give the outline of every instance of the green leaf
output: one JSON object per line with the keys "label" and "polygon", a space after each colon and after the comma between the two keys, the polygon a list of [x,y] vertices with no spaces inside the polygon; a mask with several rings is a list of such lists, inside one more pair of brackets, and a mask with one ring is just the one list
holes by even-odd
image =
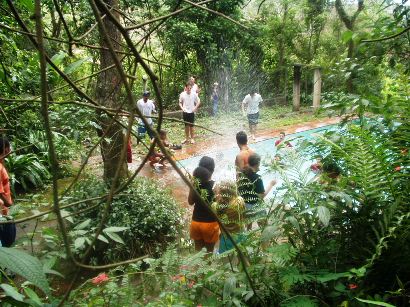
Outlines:
{"label": "green leaf", "polygon": [[4,291],[6,295],[11,297],[15,300],[22,302],[23,302],[24,298],[25,298],[24,295],[20,294],[15,288],[10,285],[6,284],[0,284],[0,286]]}
{"label": "green leaf", "polygon": [[319,206],[318,208],[317,206],[318,217],[320,221],[321,221],[324,226],[328,226],[329,225],[330,217],[330,212],[328,208],[323,206]]}
{"label": "green leaf", "polygon": [[83,247],[85,243],[85,238],[83,237],[79,237],[78,239],[77,237],[74,243],[74,247],[77,249],[79,249]]}
{"label": "green leaf", "polygon": [[43,304],[37,294],[31,289],[27,287],[28,288],[24,288],[24,291],[26,294],[34,304],[32,304],[32,305],[40,307],[44,305]]}
{"label": "green leaf", "polygon": [[51,60],[56,66],[60,65],[63,60],[67,55],[68,54],[63,51],[60,51],[60,52],[54,55],[51,59]]}
{"label": "green leaf", "polygon": [[261,236],[261,241],[264,242],[268,241],[274,237],[277,233],[277,227],[273,226],[267,226],[264,230]]}
{"label": "green leaf", "polygon": [[34,285],[40,288],[45,294],[50,295],[50,288],[41,263],[38,259],[22,251],[18,250],[14,248],[8,248],[0,247],[0,266],[7,268],[17,274],[23,277],[29,281]]}
{"label": "green leaf", "polygon": [[387,303],[379,301],[366,300],[362,299],[356,297],[356,299],[362,302],[369,304],[381,306],[388,307],[394,307],[396,306],[388,303]]}
{"label": "green leaf", "polygon": [[294,216],[290,216],[286,218],[298,232],[299,234],[300,232],[300,227],[299,223],[295,217]]}
{"label": "green leaf", "polygon": [[59,272],[52,269],[44,268],[43,269],[45,274],[51,274],[56,275],[62,278],[64,278],[64,276],[60,273]]}
{"label": "green leaf", "polygon": [[34,11],[34,1],[30,0],[20,0],[19,2],[31,13],[35,12]]}
{"label": "green leaf", "polygon": [[123,231],[129,229],[129,227],[118,227],[112,226],[114,227],[109,227],[104,229],[103,231],[106,233],[108,232],[110,233],[114,233]]}
{"label": "green leaf", "polygon": [[346,43],[352,39],[353,33],[352,31],[349,30],[345,31],[342,35],[342,39],[344,43]]}
{"label": "green leaf", "polygon": [[301,296],[297,296],[292,298],[288,301],[281,303],[280,306],[293,307],[313,307],[318,306],[316,300],[308,298],[308,297]]}
{"label": "green leaf", "polygon": [[81,230],[85,228],[91,223],[91,219],[88,219],[84,221],[78,225],[75,226],[74,229]]}
{"label": "green leaf", "polygon": [[76,71],[80,68],[82,64],[90,59],[90,57],[85,57],[87,58],[84,58],[72,63],[64,69],[64,73],[68,75]]}
{"label": "green leaf", "polygon": [[234,277],[230,277],[225,280],[223,292],[223,300],[228,300],[236,287],[236,278]]}
{"label": "green leaf", "polygon": [[125,244],[121,237],[119,236],[115,233],[113,233],[107,232],[106,235],[114,241],[119,243],[121,244]]}
{"label": "green leaf", "polygon": [[317,280],[322,283],[327,283],[325,282],[336,280],[340,278],[346,277],[350,277],[351,275],[351,274],[347,272],[342,272],[344,273],[331,273],[320,275],[316,277]]}
{"label": "green leaf", "polygon": [[108,244],[109,243],[108,239],[104,236],[100,234],[98,237],[99,240],[104,242]]}

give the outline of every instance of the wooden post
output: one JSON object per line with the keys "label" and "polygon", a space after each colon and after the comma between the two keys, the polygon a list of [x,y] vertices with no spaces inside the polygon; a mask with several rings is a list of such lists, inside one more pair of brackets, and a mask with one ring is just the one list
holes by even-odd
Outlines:
{"label": "wooden post", "polygon": [[301,64],[294,64],[294,72],[293,79],[294,77],[293,88],[293,111],[299,111],[300,107],[300,91],[301,71]]}
{"label": "wooden post", "polygon": [[315,68],[314,71],[314,80],[313,99],[313,108],[317,109],[318,108],[320,107],[321,88],[321,73],[320,68]]}

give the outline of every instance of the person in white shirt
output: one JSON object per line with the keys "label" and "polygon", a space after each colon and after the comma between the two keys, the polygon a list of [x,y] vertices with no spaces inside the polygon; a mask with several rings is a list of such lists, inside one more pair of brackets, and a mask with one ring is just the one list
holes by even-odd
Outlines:
{"label": "person in white shirt", "polygon": [[185,90],[180,94],[179,99],[179,105],[183,113],[183,119],[185,123],[185,140],[181,143],[187,143],[190,141],[191,144],[195,143],[194,138],[194,129],[195,113],[200,105],[200,101],[197,94],[192,91],[190,82],[188,82],[185,87]]}
{"label": "person in white shirt", "polygon": [[[137,107],[138,109],[142,114],[145,118],[149,125],[152,127],[153,123],[153,121],[151,117],[153,112],[157,113],[156,112],[155,105],[153,101],[149,99],[150,93],[149,91],[144,91],[142,99],[138,100],[137,103]],[[145,135],[145,131],[146,133],[147,131],[150,138],[151,139],[155,138],[153,132],[145,126],[141,118],[139,118],[138,125],[138,134],[141,135]]]}
{"label": "person in white shirt", "polygon": [[198,85],[196,84],[196,80],[195,76],[191,76],[189,79],[189,83],[191,84],[191,92],[195,93],[199,96],[200,89]]}
{"label": "person in white shirt", "polygon": [[[263,101],[261,95],[260,95],[254,91],[252,91],[252,93],[245,96],[244,100],[242,102],[242,112],[244,116],[247,115],[249,126],[250,134],[252,139],[255,140],[256,130],[258,122],[259,116],[259,106],[262,101]],[[245,107],[246,109],[246,114],[245,111]]]}

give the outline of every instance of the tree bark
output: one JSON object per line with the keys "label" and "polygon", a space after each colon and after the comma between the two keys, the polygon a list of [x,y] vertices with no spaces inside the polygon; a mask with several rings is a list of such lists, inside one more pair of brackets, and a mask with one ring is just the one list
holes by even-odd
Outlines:
{"label": "tree bark", "polygon": [[[350,17],[345,11],[341,0],[336,0],[335,3],[335,7],[340,19],[341,19],[344,24],[348,30],[353,31],[354,29],[355,21],[359,14],[363,9],[364,7],[364,0],[359,0],[357,1],[358,5],[356,12]],[[348,52],[347,57],[351,60],[354,56],[354,47],[355,49],[354,43],[352,39],[350,39],[348,43]],[[346,86],[348,93],[352,93],[354,89],[353,86],[353,73],[352,75],[351,73],[346,82]]]}
{"label": "tree bark", "polygon": [[293,86],[293,111],[299,111],[300,107],[300,95],[301,75],[301,65],[299,64],[295,64],[294,66],[294,70],[293,79],[294,77]]}
{"label": "tree bark", "polygon": [[[117,169],[120,169],[120,179],[126,177],[127,173],[127,165],[125,161],[120,164],[120,154],[124,145],[124,141],[123,127],[102,113],[97,114],[101,129],[98,133],[107,135],[101,143],[101,151],[104,167],[104,179],[109,183],[114,177]],[[95,95],[97,101],[103,106],[110,108],[116,108],[120,107],[119,96],[122,84],[117,68],[104,71],[98,77]],[[115,50],[121,50],[120,42],[121,38],[120,32],[110,20],[109,18],[104,18],[103,23],[108,35]],[[113,58],[108,50],[100,50],[100,69],[102,70],[114,64]],[[118,0],[103,0],[108,7],[118,7]],[[100,36],[101,46],[108,49],[108,43]],[[113,14],[117,14],[117,19],[119,17],[117,12],[113,9]]]}

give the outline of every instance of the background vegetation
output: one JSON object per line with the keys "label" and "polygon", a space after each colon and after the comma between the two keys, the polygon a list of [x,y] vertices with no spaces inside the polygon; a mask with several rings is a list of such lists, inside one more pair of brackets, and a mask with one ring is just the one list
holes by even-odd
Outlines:
{"label": "background vegetation", "polygon": [[[410,56],[409,6],[407,1],[370,1],[280,0],[244,1],[228,0],[199,2],[158,0],[20,1],[2,0],[0,4],[0,111],[2,132],[10,138],[15,151],[6,159],[15,197],[22,199],[32,197],[18,193],[35,192],[51,182],[53,186],[52,207],[31,212],[31,207],[15,211],[17,221],[35,220],[26,240],[37,259],[17,249],[0,248],[0,264],[24,278],[25,282],[4,277],[0,286],[6,294],[4,304],[41,306],[45,303],[107,306],[142,305],[287,305],[291,306],[389,304],[404,306],[409,305],[409,151],[409,82]],[[298,153],[291,154],[284,166],[273,165],[272,169],[284,175],[286,193],[267,204],[270,213],[263,228],[250,232],[240,248],[225,255],[205,258],[203,253],[192,254],[183,234],[179,234],[182,218],[175,201],[157,184],[147,180],[134,180],[139,171],[129,175],[125,158],[125,141],[132,131],[135,100],[139,98],[144,88],[143,75],[149,76],[147,86],[161,111],[177,111],[177,98],[189,76],[196,75],[201,89],[200,123],[220,129],[229,121],[235,129],[239,103],[252,88],[257,88],[266,102],[266,118],[285,124],[271,112],[283,113],[292,100],[293,64],[302,64],[302,102],[306,108],[312,104],[313,68],[320,67],[322,74],[322,114],[343,116],[346,120],[340,131],[326,134],[302,145]],[[342,170],[339,180],[310,181],[298,168],[304,161],[304,153],[321,155]],[[210,94],[213,82],[219,82],[221,115],[215,119],[207,117],[211,106]],[[81,285],[76,281],[87,269],[109,272]],[[42,218],[57,218],[58,226],[53,222],[40,230],[36,228]],[[49,288],[50,280],[67,285],[60,293]],[[57,179],[73,175],[73,181],[66,187],[59,187]],[[99,159],[102,165],[98,171],[86,166],[90,159]],[[165,126],[177,140],[176,125],[164,120]],[[62,278],[54,267],[68,274]],[[83,174],[96,172],[97,178]],[[347,122],[352,117],[357,118],[354,124]],[[181,239],[168,246],[178,235]]]}

